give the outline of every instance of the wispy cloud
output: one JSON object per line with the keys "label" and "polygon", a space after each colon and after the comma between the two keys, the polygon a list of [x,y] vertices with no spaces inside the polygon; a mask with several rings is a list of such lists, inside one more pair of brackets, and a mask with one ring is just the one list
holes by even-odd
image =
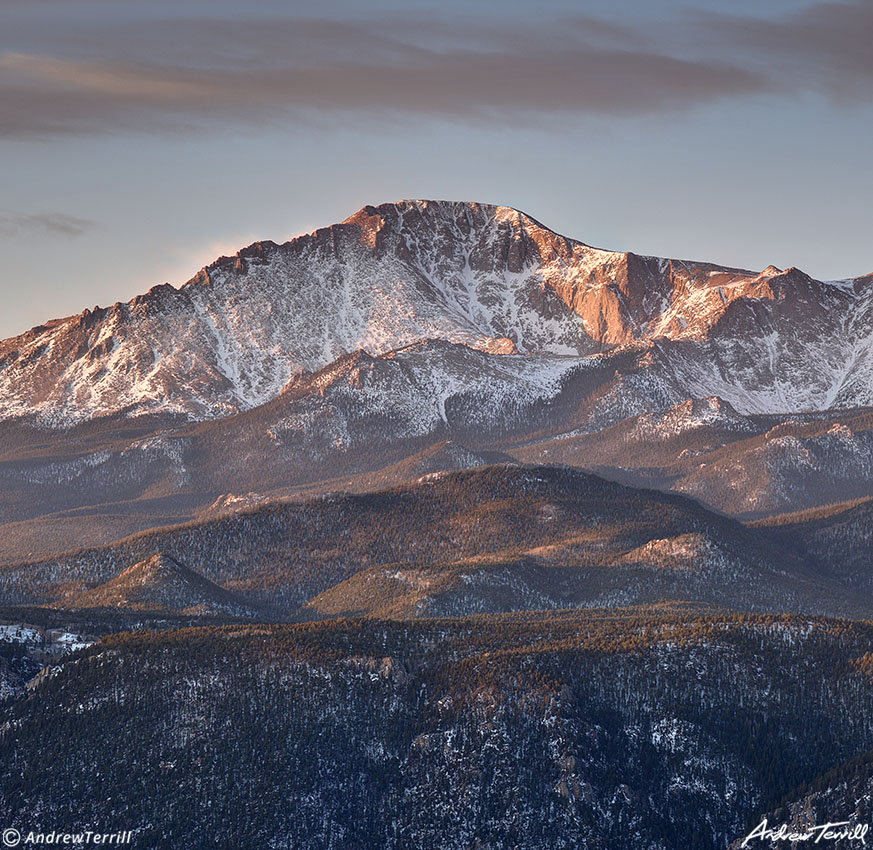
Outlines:
{"label": "wispy cloud", "polygon": [[[835,99],[870,99],[873,63],[865,35],[873,30],[873,2],[819,4],[775,20],[700,13],[689,15],[669,33],[656,37],[646,27],[577,15],[539,23],[464,21],[463,27],[445,20],[398,16],[349,21],[310,19],[235,21],[209,18],[107,25],[64,37],[45,35],[39,49],[0,53],[0,135],[8,138],[72,133],[85,134],[123,130],[167,130],[213,123],[258,123],[336,113],[370,117],[401,115],[512,123],[536,115],[635,115],[685,111],[720,99],[812,89]],[[707,46],[693,54],[688,44]]]}
{"label": "wispy cloud", "polygon": [[153,129],[199,121],[273,121],[291,116],[304,117],[308,111],[356,113],[364,117],[391,113],[482,120],[510,121],[532,113],[564,113],[636,114],[687,109],[713,99],[764,90],[767,83],[749,70],[652,54],[586,49],[504,54],[460,50],[426,54],[412,62],[385,64],[350,61],[300,67],[189,68],[105,62],[60,61],[50,57],[7,54],[0,60],[0,74],[7,72],[0,88],[0,134],[8,137],[60,133],[85,133],[134,128]]}
{"label": "wispy cloud", "polygon": [[0,233],[11,236],[32,234],[55,235],[69,237],[77,237],[92,229],[95,225],[94,221],[58,212],[45,212],[34,214],[15,214],[0,215]]}
{"label": "wispy cloud", "polygon": [[754,67],[766,68],[769,76],[788,89],[818,91],[841,102],[873,102],[873,50],[870,45],[873,34],[873,1],[859,0],[855,2],[816,3],[775,20],[701,12],[695,15],[697,32],[717,51],[737,50]]}

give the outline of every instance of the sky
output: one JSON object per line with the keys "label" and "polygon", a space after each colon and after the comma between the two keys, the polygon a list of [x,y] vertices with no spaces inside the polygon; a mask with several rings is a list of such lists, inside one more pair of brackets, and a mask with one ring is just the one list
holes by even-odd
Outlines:
{"label": "sky", "polygon": [[209,262],[261,238],[281,241],[342,220],[365,205],[410,198],[469,200],[518,207],[558,232],[602,248],[715,262],[750,269],[796,266],[823,280],[873,273],[870,200],[873,194],[873,3],[727,0],[695,4],[693,0],[430,2],[423,0],[313,3],[207,0],[0,0],[0,339],[51,319],[131,297],[163,282],[181,285]]}

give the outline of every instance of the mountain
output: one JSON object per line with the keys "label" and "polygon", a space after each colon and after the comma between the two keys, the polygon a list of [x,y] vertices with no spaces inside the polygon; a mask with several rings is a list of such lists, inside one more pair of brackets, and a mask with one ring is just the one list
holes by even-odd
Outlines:
{"label": "mountain", "polygon": [[730,404],[715,396],[707,399],[688,399],[665,410],[643,412],[598,429],[585,427],[518,444],[511,454],[519,460],[531,463],[551,462],[581,466],[633,484],[680,492],[733,516],[752,519],[873,496],[873,417],[869,408],[785,416],[740,415]]}
{"label": "mountain", "polygon": [[275,398],[289,381],[358,350],[376,356],[433,338],[513,360],[532,354],[584,358],[620,346],[638,346],[649,353],[651,379],[678,386],[679,399],[720,396],[744,414],[859,406],[873,403],[873,276],[832,283],[817,281],[797,269],[768,268],[759,274],[702,263],[662,259],[601,250],[560,236],[518,210],[473,203],[408,201],[365,208],[345,221],[280,245],[260,241],[205,268],[179,290],[164,284],[130,301],[48,323],[0,344],[0,416],[37,418],[43,426],[59,426],[112,413],[175,413],[197,421],[250,409]]}
{"label": "mountain", "polygon": [[82,824],[134,829],[136,846],[356,848],[717,848],[741,841],[760,820],[870,816],[873,689],[871,651],[873,512],[873,277],[823,283],[796,269],[752,271],[605,251],[562,237],[515,209],[463,203],[408,201],[365,208],[344,222],[282,244],[256,243],[207,267],[180,289],[162,285],[129,302],[48,323],[0,344],[0,818],[4,824]]}
{"label": "mountain", "polygon": [[0,563],[14,563],[73,548],[105,544],[148,529],[227,512],[244,505],[341,489],[364,492],[415,479],[424,472],[502,460],[575,465],[630,484],[682,493],[733,516],[752,519],[873,495],[873,423],[870,373],[873,277],[826,284],[795,269],[754,272],[605,251],[559,236],[519,211],[479,204],[410,201],[367,208],[343,222],[281,245],[261,242],[210,265],[180,289],[162,285],[133,301],[55,321],[0,344]]}
{"label": "mountain", "polygon": [[623,348],[586,359],[536,355],[500,358],[457,344],[433,341],[377,357],[359,351],[290,383],[278,397],[254,409],[216,420],[193,424],[173,417],[106,417],[51,431],[23,421],[0,422],[0,563],[17,563],[60,551],[103,544],[139,532],[250,504],[340,490],[366,492],[413,480],[429,472],[508,460],[577,466],[632,485],[679,492],[740,518],[758,518],[873,495],[873,417],[868,409],[785,415],[742,414],[722,399],[684,399],[676,386],[647,376],[648,353]]}
{"label": "mountain", "polygon": [[[85,823],[129,824],[138,848],[337,847],[367,850],[459,850],[471,848],[715,850],[746,834],[786,796],[872,747],[873,681],[856,662],[871,646],[871,625],[804,617],[702,615],[694,611],[624,610],[403,622],[344,620],[294,626],[245,625],[113,635],[55,667],[0,716],[0,820],[16,824],[63,823],[72,811]],[[852,816],[853,807],[825,810],[830,821]]]}
{"label": "mountain", "polygon": [[98,586],[66,598],[58,606],[72,609],[107,608],[122,608],[129,611],[157,611],[165,613],[189,614],[226,614],[252,617],[257,615],[251,607],[247,607],[231,593],[216,585],[164,553],[160,552],[127,568],[114,578]]}
{"label": "mountain", "polygon": [[868,498],[809,511],[774,517],[756,524],[758,528],[767,529],[787,550],[801,551],[821,562],[830,562],[830,572],[857,592],[866,593],[873,591],[870,554],[873,550],[873,499]]}
{"label": "mountain", "polygon": [[[569,468],[501,465],[427,474],[414,483],[366,494],[333,493],[302,501],[265,503],[246,510],[145,532],[105,546],[74,550],[0,568],[0,594],[8,604],[61,606],[70,609],[123,606],[139,611],[157,603],[177,614],[190,613],[197,604],[240,615],[242,606],[283,619],[352,616],[403,618],[691,601],[736,610],[786,610],[845,616],[870,616],[869,603],[817,548],[816,557],[798,547],[785,547],[780,529],[749,528],[683,497],[632,488]],[[153,556],[154,552],[166,553],[167,570]]]}

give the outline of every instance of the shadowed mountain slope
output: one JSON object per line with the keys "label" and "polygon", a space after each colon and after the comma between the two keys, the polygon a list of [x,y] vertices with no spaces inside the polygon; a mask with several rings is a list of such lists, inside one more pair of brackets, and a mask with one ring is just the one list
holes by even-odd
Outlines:
{"label": "shadowed mountain slope", "polygon": [[681,599],[755,610],[781,609],[823,611],[862,616],[869,612],[864,600],[853,597],[820,563],[783,548],[768,529],[750,529],[682,497],[631,488],[568,468],[502,465],[457,472],[429,474],[414,484],[365,495],[333,494],[301,502],[268,504],[218,518],[147,532],[110,546],[76,551],[0,569],[0,591],[10,603],[56,603],[108,582],[131,565],[162,551],[252,604],[273,604],[288,614],[320,594],[301,614],[308,616],[369,612],[395,616],[605,605],[610,606]]}
{"label": "shadowed mountain slope", "polygon": [[72,609],[119,608],[131,611],[169,612],[186,615],[195,614],[225,614],[239,616],[255,616],[257,612],[241,603],[234,595],[204,578],[164,553],[159,553],[127,568],[110,581],[64,599],[58,606]]}

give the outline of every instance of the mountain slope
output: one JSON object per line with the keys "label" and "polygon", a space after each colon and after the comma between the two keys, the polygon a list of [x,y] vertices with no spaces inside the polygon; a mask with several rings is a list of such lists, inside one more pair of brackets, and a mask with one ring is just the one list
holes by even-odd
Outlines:
{"label": "mountain slope", "polygon": [[95,589],[159,550],[250,604],[272,606],[278,615],[312,617],[356,613],[402,616],[452,615],[538,608],[609,606],[687,600],[745,610],[789,610],[857,616],[869,616],[869,604],[834,579],[825,566],[805,559],[798,551],[786,551],[767,529],[752,530],[682,497],[629,488],[573,469],[508,465],[429,475],[410,485],[362,495],[336,493],[301,502],[268,504],[235,514],[144,533],[108,546],[84,549],[0,568],[0,593],[7,602],[19,604],[65,604],[92,595]]}
{"label": "mountain slope", "polygon": [[157,553],[150,558],[134,564],[109,581],[94,588],[64,599],[60,607],[74,609],[105,608],[122,608],[127,610],[160,611],[188,614],[218,613],[239,616],[254,616],[254,610],[244,605],[231,593],[216,585],[164,553]]}
{"label": "mountain slope", "polygon": [[365,208],[342,223],[280,245],[260,242],[209,265],[181,289],[161,285],[129,302],[52,322],[0,344],[0,416],[38,416],[45,425],[61,425],[110,413],[175,412],[194,419],[213,418],[256,406],[274,398],[294,375],[322,368],[343,355],[360,349],[376,356],[430,338],[498,354],[513,352],[586,356],[616,345],[646,345],[661,340],[660,356],[652,369],[682,386],[683,397],[723,396],[741,412],[771,412],[873,403],[873,284],[871,277],[835,283],[817,282],[798,270],[769,268],[760,274],[710,265],[603,251],[560,236],[517,210],[472,203],[409,201]]}
{"label": "mountain slope", "polygon": [[684,401],[663,411],[653,405],[648,411],[598,420],[602,428],[583,428],[518,445],[510,452],[522,462],[552,462],[580,466],[627,483],[683,493],[721,511],[745,519],[799,510],[873,495],[873,416],[868,408],[793,416],[743,416],[724,400],[714,398]]}
{"label": "mountain slope", "polygon": [[[301,626],[238,626],[113,635],[53,669],[19,700],[0,709],[0,818],[5,824],[60,823],[73,812],[86,823],[130,824],[137,848],[205,847],[383,848],[387,850],[458,850],[479,847],[495,850],[610,850],[643,847],[653,850],[719,850],[745,834],[787,791],[872,748],[873,681],[854,663],[870,646],[870,625],[791,617],[663,615],[638,610],[412,622],[342,621]],[[832,821],[852,808],[825,811]]]}

